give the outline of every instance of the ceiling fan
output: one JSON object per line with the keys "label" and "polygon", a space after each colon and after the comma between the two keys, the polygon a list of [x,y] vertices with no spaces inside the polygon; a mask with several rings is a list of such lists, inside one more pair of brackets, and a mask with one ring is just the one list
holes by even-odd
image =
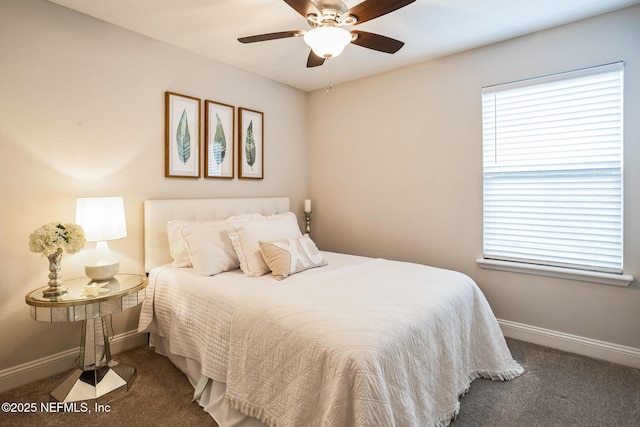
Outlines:
{"label": "ceiling fan", "polygon": [[379,34],[356,30],[345,30],[344,26],[355,26],[399,9],[416,0],[366,0],[348,9],[344,2],[339,0],[283,0],[307,20],[312,29],[307,31],[301,30],[286,31],[243,37],[237,40],[243,43],[251,43],[284,38],[303,36],[305,41],[312,49],[307,60],[307,67],[314,67],[322,65],[326,59],[338,56],[349,43],[374,50],[392,54],[398,51],[405,43]]}

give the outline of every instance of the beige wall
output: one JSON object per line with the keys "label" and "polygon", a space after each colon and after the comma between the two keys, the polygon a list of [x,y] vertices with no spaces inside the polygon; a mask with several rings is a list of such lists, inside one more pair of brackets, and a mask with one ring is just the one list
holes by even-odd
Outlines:
{"label": "beige wall", "polygon": [[[625,230],[626,273],[640,276],[640,125],[633,115],[640,110],[640,6],[630,9],[344,85],[336,86],[329,97],[322,91],[309,94],[203,58],[39,0],[2,0],[0,19],[0,193],[2,200],[0,211],[0,370],[77,347],[80,335],[80,324],[44,324],[31,319],[23,297],[28,291],[46,284],[47,260],[28,251],[28,235],[37,227],[52,220],[74,221],[75,197],[123,195],[126,207],[129,237],[110,244],[121,260],[121,271],[142,273],[142,201],[148,198],[290,196],[294,210],[300,214],[302,198],[313,196],[313,237],[323,249],[419,262],[464,271],[479,283],[499,318],[629,346],[640,348],[640,285],[625,288],[483,270],[474,263],[482,250],[482,175],[480,129],[480,90],[483,86],[620,60],[626,61]],[[265,112],[265,178],[262,182],[164,179],[163,93],[168,90]],[[132,310],[113,317],[116,334],[135,329],[138,311]],[[63,257],[65,278],[82,276],[83,253]]]}
{"label": "beige wall", "polygon": [[479,269],[474,260],[482,255],[481,87],[490,85],[618,61],[625,60],[625,272],[640,279],[640,121],[637,117],[640,110],[640,6],[628,9],[366,79],[334,87],[329,97],[322,91],[311,93],[309,105],[309,151],[311,195],[314,201],[313,226],[314,238],[322,249],[412,261],[463,271],[476,280],[487,296],[498,318],[640,349],[640,287],[637,282],[625,288]]}
{"label": "beige wall", "polygon": [[[80,344],[80,323],[49,324],[33,321],[23,297],[31,290],[47,284],[48,260],[28,251],[28,235],[40,225],[53,221],[74,222],[75,197],[124,195],[129,237],[109,243],[120,259],[122,272],[143,273],[142,200],[153,198],[289,196],[294,210],[299,214],[308,191],[306,140],[307,93],[201,57],[68,10],[42,0],[2,0],[0,22],[0,224],[0,370],[76,347]],[[164,178],[164,94],[167,90],[265,112],[265,180],[185,180]],[[63,257],[63,272],[66,279],[83,275],[83,253]],[[137,327],[137,309],[113,316],[116,335]]]}

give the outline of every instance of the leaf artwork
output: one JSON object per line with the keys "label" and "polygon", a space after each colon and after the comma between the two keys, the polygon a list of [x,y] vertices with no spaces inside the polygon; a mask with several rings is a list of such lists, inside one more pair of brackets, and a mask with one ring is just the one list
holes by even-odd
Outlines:
{"label": "leaf artwork", "polygon": [[254,139],[253,134],[253,123],[254,122],[250,121],[247,131],[245,146],[246,162],[252,169],[256,159],[256,148]]}
{"label": "leaf artwork", "polygon": [[191,144],[190,135],[187,118],[187,114],[186,109],[184,109],[181,116],[178,126],[176,134],[176,140],[178,156],[179,160],[183,163],[186,164],[190,157],[190,150]]}
{"label": "leaf artwork", "polygon": [[226,152],[226,139],[222,125],[221,121],[218,114],[216,112],[216,122],[217,120],[216,128],[213,145],[213,155],[215,162],[219,165],[223,162]]}

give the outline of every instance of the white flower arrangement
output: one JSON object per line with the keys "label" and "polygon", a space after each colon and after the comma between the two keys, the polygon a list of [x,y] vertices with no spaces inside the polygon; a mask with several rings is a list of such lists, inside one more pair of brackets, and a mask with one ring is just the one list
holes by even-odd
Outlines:
{"label": "white flower arrangement", "polygon": [[65,251],[71,254],[75,253],[82,249],[86,243],[84,231],[79,225],[71,223],[64,224],[55,222],[44,225],[33,232],[30,236],[29,248],[32,252],[41,253],[45,256],[49,256],[57,252],[61,253]]}

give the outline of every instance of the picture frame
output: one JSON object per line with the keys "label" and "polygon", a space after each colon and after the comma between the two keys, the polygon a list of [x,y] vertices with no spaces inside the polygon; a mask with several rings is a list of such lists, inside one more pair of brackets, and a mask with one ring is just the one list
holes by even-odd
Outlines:
{"label": "picture frame", "polygon": [[204,178],[211,178],[234,179],[234,156],[235,142],[234,138],[235,122],[235,107],[233,106],[209,100],[205,100],[205,159]]}
{"label": "picture frame", "polygon": [[262,112],[240,107],[238,111],[239,121],[238,136],[239,140],[238,151],[239,155],[238,170],[239,179],[264,179],[264,115]]}
{"label": "picture frame", "polygon": [[165,177],[192,178],[200,178],[201,171],[200,150],[200,133],[201,99],[168,91],[165,94]]}

